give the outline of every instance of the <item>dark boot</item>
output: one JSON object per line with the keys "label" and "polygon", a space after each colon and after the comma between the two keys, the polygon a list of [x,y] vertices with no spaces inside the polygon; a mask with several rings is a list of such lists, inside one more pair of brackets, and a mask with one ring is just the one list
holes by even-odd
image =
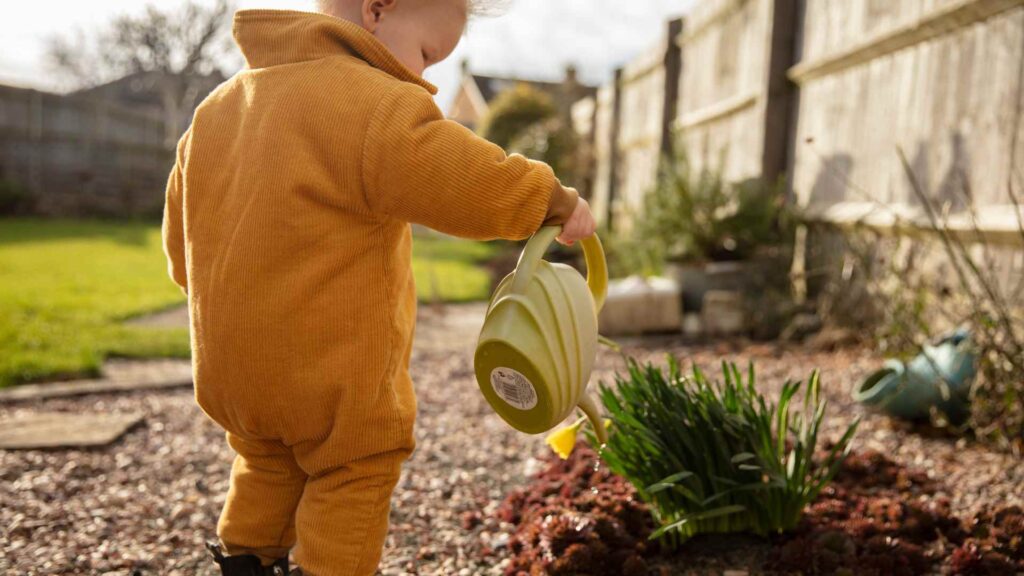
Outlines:
{"label": "dark boot", "polygon": [[207,548],[220,568],[223,576],[301,576],[301,571],[296,571],[289,574],[289,563],[287,558],[280,559],[270,566],[263,566],[257,556],[253,555],[224,556],[219,544],[212,542],[207,542]]}

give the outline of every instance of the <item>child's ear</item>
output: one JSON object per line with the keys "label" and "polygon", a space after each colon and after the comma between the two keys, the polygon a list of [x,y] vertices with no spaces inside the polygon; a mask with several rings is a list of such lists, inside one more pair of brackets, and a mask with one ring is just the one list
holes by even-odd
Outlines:
{"label": "child's ear", "polygon": [[382,20],[385,14],[395,9],[399,0],[364,0],[362,13],[364,28],[373,33]]}

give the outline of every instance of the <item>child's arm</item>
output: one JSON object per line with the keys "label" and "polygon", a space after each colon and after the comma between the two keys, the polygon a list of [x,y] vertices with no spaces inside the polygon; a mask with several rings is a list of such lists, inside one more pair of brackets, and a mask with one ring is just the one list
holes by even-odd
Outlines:
{"label": "child's arm", "polygon": [[168,270],[171,277],[187,294],[187,275],[184,256],[185,252],[183,225],[183,180],[182,171],[184,164],[184,155],[190,139],[191,129],[184,134],[178,144],[175,164],[170,175],[167,187],[162,231],[163,245],[165,253],[168,259]]}
{"label": "child's arm", "polygon": [[364,190],[371,210],[457,236],[476,239],[520,239],[531,236],[542,224],[565,224],[580,205],[576,191],[562,186],[548,165],[516,155],[507,156],[501,148],[477,136],[461,125],[444,119],[430,96],[419,88],[401,86],[382,97],[368,129],[364,152]]}

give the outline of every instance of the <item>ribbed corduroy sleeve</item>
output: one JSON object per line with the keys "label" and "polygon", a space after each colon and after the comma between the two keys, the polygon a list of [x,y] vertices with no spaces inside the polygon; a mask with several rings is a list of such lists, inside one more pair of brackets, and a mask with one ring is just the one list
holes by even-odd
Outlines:
{"label": "ribbed corduroy sleeve", "polygon": [[177,145],[176,160],[168,181],[162,229],[163,247],[168,260],[168,270],[172,279],[187,293],[187,279],[183,222],[183,173],[185,154],[192,130],[187,130]]}
{"label": "ribbed corduroy sleeve", "polygon": [[428,93],[412,85],[403,85],[391,90],[379,103],[368,128],[364,153],[363,178],[367,202],[371,210],[460,237],[485,240],[499,238],[517,240],[530,236],[550,217],[549,209],[575,202],[576,192],[561,186],[550,167],[515,154],[508,155],[499,147],[479,137],[458,123],[445,119]]}

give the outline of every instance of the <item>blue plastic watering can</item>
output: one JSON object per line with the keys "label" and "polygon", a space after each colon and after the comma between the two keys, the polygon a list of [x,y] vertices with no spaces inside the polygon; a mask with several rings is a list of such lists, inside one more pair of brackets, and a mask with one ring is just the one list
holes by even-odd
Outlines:
{"label": "blue plastic watering can", "polygon": [[941,340],[936,346],[925,346],[923,352],[906,364],[897,360],[887,360],[884,368],[868,376],[853,392],[853,397],[857,402],[882,411],[894,417],[909,420],[926,420],[933,406],[944,413],[951,423],[959,424],[965,421],[969,415],[969,397],[976,370],[976,357],[971,345],[969,331],[960,330]]}

